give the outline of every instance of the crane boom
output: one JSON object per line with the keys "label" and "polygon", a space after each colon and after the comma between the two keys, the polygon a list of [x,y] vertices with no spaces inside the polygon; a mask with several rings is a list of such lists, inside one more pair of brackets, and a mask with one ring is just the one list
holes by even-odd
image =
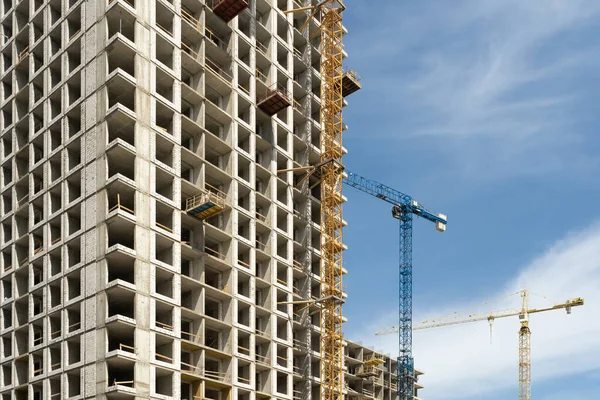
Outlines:
{"label": "crane boom", "polygon": [[401,206],[405,207],[413,214],[435,223],[438,230],[443,230],[447,222],[446,216],[439,214],[435,214],[424,207],[410,196],[376,181],[366,178],[352,172],[346,170],[347,176],[343,182],[348,185],[396,206]]}
{"label": "crane boom", "polygon": [[[451,317],[427,320],[413,326],[413,330],[418,330],[427,329],[435,327],[439,327],[455,325],[472,322],[483,321],[485,320],[490,321],[496,319],[521,315],[522,311],[513,308],[509,309],[499,310],[487,313],[477,313],[464,316],[455,316]],[[584,305],[584,300],[581,298],[574,298],[550,307],[535,309],[529,309],[528,314],[532,314],[560,309],[567,309],[571,307]],[[375,333],[377,335],[383,335],[395,333],[398,333],[399,329],[396,325],[388,329],[381,330]]]}
{"label": "crane boom", "polygon": [[399,327],[397,331],[399,339],[399,355],[397,365],[398,388],[397,395],[400,400],[412,400],[414,396],[414,360],[412,354],[412,233],[413,214],[435,223],[438,231],[445,231],[447,219],[444,214],[435,214],[429,211],[410,196],[376,181],[365,178],[357,174],[347,171],[347,177],[343,180],[345,184],[389,203],[393,205],[392,210],[393,217],[399,219]]}
{"label": "crane boom", "polygon": [[[427,320],[413,327],[413,330],[427,329],[437,327],[448,326],[485,320],[487,320],[491,323],[494,319],[514,316],[518,316],[520,321],[521,326],[519,330],[519,400],[530,400],[531,394],[531,371],[530,354],[531,332],[529,326],[529,314],[564,309],[570,315],[572,307],[585,305],[583,298],[573,298],[549,307],[541,308],[529,308],[529,299],[527,290],[523,290],[517,293],[522,296],[522,306],[521,310],[511,309],[500,310],[491,312],[470,314],[462,316],[454,315],[433,319]],[[402,325],[376,332],[375,335],[381,335],[399,332],[402,332],[403,328]]]}

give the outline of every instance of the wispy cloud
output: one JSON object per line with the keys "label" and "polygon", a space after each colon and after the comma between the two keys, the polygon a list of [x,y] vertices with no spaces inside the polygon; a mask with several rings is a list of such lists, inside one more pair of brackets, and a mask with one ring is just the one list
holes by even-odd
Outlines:
{"label": "wispy cloud", "polygon": [[[600,264],[600,223],[588,229],[569,234],[525,267],[520,274],[507,282],[499,282],[497,291],[489,294],[489,298],[496,298],[501,294],[515,292],[523,288],[546,295],[551,299],[562,301],[574,297],[585,297],[586,305],[573,309],[572,316],[558,310],[531,316],[533,390],[546,379],[559,377],[564,381],[568,376],[572,385],[576,385],[578,375],[600,369]],[[417,367],[425,371],[424,382],[426,389],[423,396],[429,400],[460,399],[480,399],[502,389],[517,390],[518,352],[517,342],[518,318],[496,319],[493,328],[493,339],[490,345],[490,330],[486,322],[474,323],[416,331],[414,335],[414,348]],[[451,301],[425,310],[417,304],[416,321],[449,313],[486,300],[473,298],[471,304],[456,304]],[[369,327],[357,338],[367,343],[375,343],[391,354],[397,354],[397,338],[393,335],[374,338]],[[392,311],[386,310],[364,326],[370,327],[395,323]],[[484,306],[484,310],[511,308],[519,308],[519,298]],[[549,305],[552,301],[533,296],[532,306]]]}
{"label": "wispy cloud", "polygon": [[[365,81],[365,92],[370,99],[386,97],[374,119],[384,125],[394,120],[392,135],[442,141],[447,151],[459,156],[462,162],[481,169],[480,154],[504,168],[511,162],[526,159],[533,165],[542,165],[551,172],[569,166],[566,160],[573,157],[573,150],[592,136],[578,130],[577,123],[590,117],[580,105],[590,101],[591,85],[599,65],[598,46],[592,38],[599,32],[592,27],[599,21],[600,3],[592,0],[535,0],[529,1],[507,0],[420,1],[417,6],[395,1],[387,7],[381,21],[357,35],[355,48],[361,48],[360,55],[351,62],[368,71]],[[373,11],[372,0],[359,5]]]}

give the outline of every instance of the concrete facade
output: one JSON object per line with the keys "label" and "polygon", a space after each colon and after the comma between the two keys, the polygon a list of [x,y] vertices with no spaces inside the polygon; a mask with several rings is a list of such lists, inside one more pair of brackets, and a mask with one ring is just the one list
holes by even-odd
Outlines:
{"label": "concrete facade", "polygon": [[[284,15],[281,11],[301,5],[293,0],[253,0],[247,9],[227,23],[212,10],[220,1],[184,0],[0,0],[2,35],[1,39],[0,242],[0,400],[83,399],[319,399],[319,319],[312,309],[286,302],[319,298],[320,193],[313,179],[298,185],[301,176],[276,171],[313,164],[319,161],[320,84],[318,38],[308,41],[320,22],[312,21],[304,34],[298,30],[307,15]],[[206,193],[223,197],[225,209],[204,221],[185,212],[187,200]],[[382,372],[380,388],[359,398],[393,399],[391,372]],[[291,104],[272,115],[261,111],[261,105],[275,91]],[[346,349],[352,367],[357,344]],[[348,386],[356,385],[356,376],[348,376]]]}

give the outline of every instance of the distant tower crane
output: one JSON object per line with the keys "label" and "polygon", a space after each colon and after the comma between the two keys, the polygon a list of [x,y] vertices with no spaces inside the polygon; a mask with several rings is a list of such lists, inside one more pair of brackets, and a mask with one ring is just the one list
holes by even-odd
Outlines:
{"label": "distant tower crane", "polygon": [[[531,314],[561,309],[565,309],[568,315],[571,313],[571,308],[577,306],[582,306],[584,302],[583,298],[574,298],[550,307],[537,309],[529,308],[529,293],[526,289],[516,293],[521,295],[522,299],[522,305],[521,310],[509,309],[496,311],[485,313],[477,313],[464,316],[457,316],[453,313],[448,316],[424,321],[413,327],[413,330],[425,329],[486,320],[491,324],[495,319],[514,316],[518,316],[520,321],[519,338],[519,400],[529,400],[531,396],[530,344],[531,342],[531,332],[529,328],[529,315]],[[399,332],[399,327],[392,327],[392,328],[374,333],[377,335],[381,335]]]}
{"label": "distant tower crane", "polygon": [[412,231],[413,215],[419,216],[436,224],[436,229],[441,232],[445,231],[447,220],[446,216],[442,214],[435,214],[426,209],[410,196],[388,187],[380,183],[360,176],[349,171],[347,177],[343,183],[392,204],[392,216],[400,221],[400,244],[399,283],[399,327],[395,330],[399,335],[399,356],[397,366],[398,385],[397,392],[400,400],[412,400],[414,396],[414,361],[412,352]]}

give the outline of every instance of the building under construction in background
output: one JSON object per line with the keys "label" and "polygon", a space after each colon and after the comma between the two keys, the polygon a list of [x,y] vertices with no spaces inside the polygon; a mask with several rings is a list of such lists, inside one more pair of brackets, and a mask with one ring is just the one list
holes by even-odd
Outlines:
{"label": "building under construction in background", "polygon": [[[2,0],[0,147],[0,400],[85,399],[271,399],[316,400],[320,398],[320,305],[311,302],[321,297],[321,190],[316,176],[303,180],[291,171],[279,175],[277,171],[318,164],[321,156],[321,61],[318,17],[307,21],[308,13],[285,15],[283,11],[318,1],[272,0]],[[395,398],[395,362],[357,344],[345,342],[345,391],[347,399]],[[347,73],[343,81],[344,96],[360,88],[357,74]]]}

